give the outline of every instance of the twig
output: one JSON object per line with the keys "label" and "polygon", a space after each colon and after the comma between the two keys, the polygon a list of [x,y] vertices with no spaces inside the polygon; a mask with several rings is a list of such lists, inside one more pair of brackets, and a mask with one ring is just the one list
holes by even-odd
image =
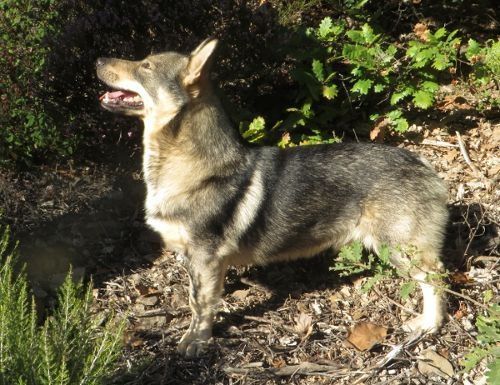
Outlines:
{"label": "twig", "polygon": [[468,154],[464,143],[459,132],[455,131],[460,150],[461,153],[464,159],[467,164],[477,176],[479,176],[484,177],[484,176],[480,170],[473,164]]}
{"label": "twig", "polygon": [[296,334],[298,333],[292,328],[277,322],[276,321],[268,320],[262,317],[244,315],[243,318],[246,320],[248,320],[263,323],[275,326],[280,328],[289,333]]}
{"label": "twig", "polygon": [[[471,234],[471,232],[469,232],[469,240],[463,253],[462,259],[462,263],[468,253],[470,246],[471,246],[474,239],[487,213],[487,210],[481,210],[481,216]],[[464,218],[466,223],[469,227],[469,229],[471,229],[471,225],[468,221],[470,205],[468,205],[467,208],[467,212]],[[470,259],[467,265],[468,265],[467,268],[470,269],[470,263],[472,263],[472,260]],[[476,218],[477,220],[477,215]]]}
{"label": "twig", "polygon": [[339,366],[324,365],[308,362],[301,362],[301,364],[285,366],[278,368],[242,368],[226,367],[222,369],[226,374],[245,375],[257,375],[259,374],[276,376],[281,377],[288,377],[299,374],[300,375],[312,375],[319,376],[321,375],[329,377],[340,377],[345,376],[348,372],[339,373]]}
{"label": "twig", "polygon": [[417,316],[420,314],[408,308],[404,306],[393,300],[387,296],[382,295],[378,290],[377,288],[373,287],[372,289],[379,297],[387,300],[391,303],[405,311],[413,315]]}
{"label": "twig", "polygon": [[459,147],[459,145],[446,142],[442,141],[438,141],[429,139],[424,139],[421,143],[425,145],[429,145],[441,147],[455,147],[453,148]]}
{"label": "twig", "polygon": [[267,294],[272,294],[272,291],[268,288],[263,285],[253,281],[245,277],[241,277],[240,280],[240,282],[244,284],[253,288],[255,288]]}

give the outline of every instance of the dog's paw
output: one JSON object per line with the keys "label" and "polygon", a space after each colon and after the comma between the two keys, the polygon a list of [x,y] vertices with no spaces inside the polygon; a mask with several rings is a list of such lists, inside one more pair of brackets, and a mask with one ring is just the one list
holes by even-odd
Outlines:
{"label": "dog's paw", "polygon": [[211,339],[204,339],[197,336],[188,332],[182,338],[177,348],[178,353],[188,358],[194,358],[200,356],[206,352]]}
{"label": "dog's paw", "polygon": [[423,314],[409,320],[402,325],[402,329],[407,332],[416,332],[420,334],[432,334],[436,333],[439,329],[443,321],[442,317],[437,316],[434,314],[431,316]]}

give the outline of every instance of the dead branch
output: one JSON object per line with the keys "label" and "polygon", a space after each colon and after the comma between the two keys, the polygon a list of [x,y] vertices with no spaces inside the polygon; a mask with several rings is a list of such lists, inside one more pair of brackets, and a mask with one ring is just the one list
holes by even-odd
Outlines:
{"label": "dead branch", "polygon": [[330,377],[341,377],[347,375],[348,373],[345,369],[343,370],[338,366],[328,365],[324,365],[308,362],[302,362],[297,365],[289,365],[278,368],[243,368],[227,367],[223,368],[224,372],[229,375],[263,375],[281,377],[289,377],[295,375],[322,375]]}
{"label": "dead branch", "polygon": [[459,145],[446,142],[442,141],[433,140],[429,139],[423,139],[421,143],[425,145],[428,145],[440,147],[451,147],[455,148],[460,146]]}
{"label": "dead branch", "polygon": [[460,151],[464,159],[467,164],[476,175],[484,178],[484,176],[480,170],[473,164],[468,154],[464,143],[459,132],[455,131]]}

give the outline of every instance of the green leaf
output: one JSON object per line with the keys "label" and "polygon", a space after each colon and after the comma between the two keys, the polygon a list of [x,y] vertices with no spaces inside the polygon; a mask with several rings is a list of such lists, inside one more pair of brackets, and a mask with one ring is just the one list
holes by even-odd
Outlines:
{"label": "green leaf", "polygon": [[400,288],[400,296],[402,300],[404,300],[408,299],[410,294],[415,290],[416,286],[416,282],[414,281],[410,281],[402,284]]}
{"label": "green leaf", "polygon": [[435,53],[435,50],[430,48],[426,48],[419,51],[418,51],[414,57],[415,63],[416,68],[420,68],[424,66],[431,60]]}
{"label": "green leaf", "polygon": [[310,96],[315,100],[319,99],[321,88],[320,90],[321,85],[318,81],[314,75],[309,72],[298,69],[292,72],[292,77],[296,80],[301,84],[305,85],[305,86],[309,92]]}
{"label": "green leaf", "polygon": [[402,133],[407,131],[409,127],[409,125],[408,121],[404,118],[401,118],[396,121],[395,130],[398,132]]}
{"label": "green leaf", "polygon": [[404,91],[400,92],[393,93],[390,99],[390,103],[391,105],[395,105],[404,98],[409,95],[409,93]]}
{"label": "green leaf", "polygon": [[375,42],[378,39],[379,35],[374,34],[374,33],[373,29],[369,25],[365,23],[362,27],[362,29],[361,29],[364,40],[366,43],[371,44]]}
{"label": "green leaf", "polygon": [[312,63],[312,70],[317,80],[321,82],[324,81],[324,67],[322,62],[316,59],[314,59]]}
{"label": "green leaf", "polygon": [[397,52],[397,47],[394,45],[392,44],[388,46],[385,52],[385,54],[389,56],[390,58],[394,58],[394,57]]}
{"label": "green leaf", "polygon": [[392,121],[394,121],[402,116],[402,111],[400,110],[393,110],[386,114],[387,118],[388,118]]}
{"label": "green leaf", "polygon": [[465,54],[468,60],[470,60],[472,57],[480,54],[482,49],[481,48],[480,44],[475,40],[473,39],[469,39],[467,49]]}
{"label": "green leaf", "polygon": [[383,84],[378,83],[380,84],[375,84],[375,87],[374,85],[373,89],[375,93],[379,93],[383,91],[383,90],[387,87]]}
{"label": "green leaf", "polygon": [[497,355],[493,357],[493,359],[487,367],[489,369],[485,376],[488,378],[488,384],[492,385],[500,383],[500,357],[497,352]]}
{"label": "green leaf", "polygon": [[258,117],[254,118],[252,122],[249,125],[248,129],[242,133],[243,138],[247,140],[252,143],[257,143],[261,141],[265,136],[265,119],[259,115]]}
{"label": "green leaf", "polygon": [[355,83],[351,89],[352,92],[356,92],[361,94],[363,95],[367,95],[373,83],[374,82],[370,79],[360,79]]}
{"label": "green leaf", "polygon": [[338,94],[338,88],[336,84],[329,86],[324,86],[322,92],[323,95],[326,99],[331,100],[335,98]]}
{"label": "green leaf", "polygon": [[494,295],[493,291],[489,289],[489,290],[484,291],[483,296],[483,302],[486,303],[490,302],[493,299]]}
{"label": "green leaf", "polygon": [[362,285],[361,290],[363,293],[367,293],[370,292],[375,284],[380,281],[385,277],[382,275],[380,275],[378,274],[371,277]]}
{"label": "green leaf", "polygon": [[362,31],[356,30],[351,30],[346,33],[346,34],[350,40],[356,43],[361,44],[365,43],[365,39],[363,34]]}
{"label": "green leaf", "polygon": [[424,90],[433,93],[437,92],[439,88],[439,85],[435,82],[429,81],[425,81],[419,86]]}
{"label": "green leaf", "polygon": [[448,58],[444,55],[440,53],[437,53],[433,61],[432,67],[440,71],[444,70],[452,65]]}
{"label": "green leaf", "polygon": [[414,93],[413,98],[413,103],[418,107],[424,109],[426,109],[433,105],[434,101],[434,98],[433,93],[426,91],[421,89]]}
{"label": "green leaf", "polygon": [[318,28],[318,36],[322,38],[325,38],[331,32],[332,28],[332,19],[329,17],[325,17],[321,22]]}
{"label": "green leaf", "polygon": [[439,40],[440,39],[445,36],[447,31],[445,31],[447,30],[443,27],[439,29],[434,33],[434,37]]}
{"label": "green leaf", "polygon": [[384,245],[382,245],[378,253],[378,257],[380,261],[384,264],[389,264],[390,262],[390,249],[388,246]]}
{"label": "green leaf", "polygon": [[[409,58],[414,58],[416,54],[420,51],[421,47],[421,44],[418,42],[411,42],[409,43],[409,47],[406,51],[406,56]],[[416,44],[411,44],[414,43]]]}

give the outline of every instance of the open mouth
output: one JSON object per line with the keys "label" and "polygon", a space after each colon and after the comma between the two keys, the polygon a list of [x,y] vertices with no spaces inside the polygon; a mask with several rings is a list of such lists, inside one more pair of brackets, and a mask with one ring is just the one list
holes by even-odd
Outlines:
{"label": "open mouth", "polygon": [[100,100],[102,106],[108,109],[118,109],[122,110],[125,109],[129,109],[138,110],[143,108],[144,104],[142,98],[136,93],[131,91],[123,90],[119,90],[115,91],[107,92],[100,96],[99,100]]}

